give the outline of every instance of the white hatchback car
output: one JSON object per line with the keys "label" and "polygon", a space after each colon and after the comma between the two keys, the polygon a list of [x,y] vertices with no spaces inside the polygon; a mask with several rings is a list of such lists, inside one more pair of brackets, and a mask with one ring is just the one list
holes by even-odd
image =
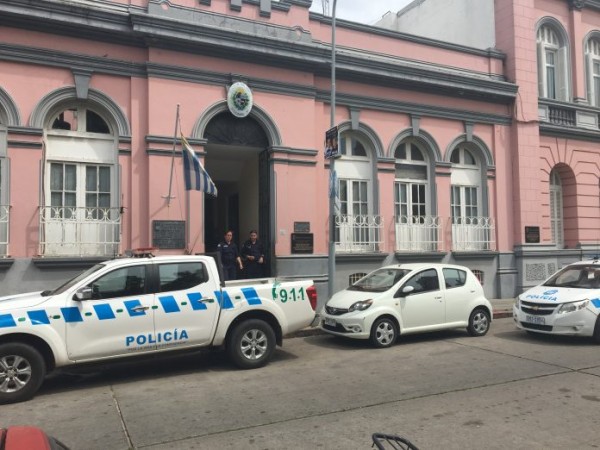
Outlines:
{"label": "white hatchback car", "polygon": [[531,333],[590,336],[600,345],[600,259],[588,261],[583,261],[570,264],[556,273],[543,283],[526,291],[517,297],[513,310],[513,317],[517,327]]}
{"label": "white hatchback car", "polygon": [[468,268],[462,266],[442,264],[415,264],[390,265],[378,269],[359,280],[349,287],[335,294],[327,303],[321,313],[320,327],[323,331],[335,335],[358,339],[370,339],[375,347],[390,347],[400,334],[405,334],[463,327],[473,336],[483,336],[488,332],[492,318],[492,306],[485,296],[480,282]]}

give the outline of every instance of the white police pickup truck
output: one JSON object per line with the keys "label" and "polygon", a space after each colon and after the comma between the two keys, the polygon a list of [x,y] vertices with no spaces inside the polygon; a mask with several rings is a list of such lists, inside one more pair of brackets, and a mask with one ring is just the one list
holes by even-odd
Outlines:
{"label": "white police pickup truck", "polygon": [[577,262],[569,265],[556,273],[543,283],[526,291],[517,297],[513,310],[513,318],[517,327],[528,332],[548,334],[592,336],[596,342],[600,345],[600,260],[594,260]]}
{"label": "white police pickup truck", "polygon": [[63,366],[144,354],[212,346],[224,346],[234,365],[244,369],[260,368],[269,361],[276,344],[281,345],[283,336],[310,325],[314,318],[317,299],[316,289],[311,280],[285,281],[277,279],[241,280],[221,283],[216,261],[211,256],[197,255],[114,259],[94,266],[56,289],[0,298],[0,403],[10,403],[30,399],[39,388],[46,374],[53,369]]}

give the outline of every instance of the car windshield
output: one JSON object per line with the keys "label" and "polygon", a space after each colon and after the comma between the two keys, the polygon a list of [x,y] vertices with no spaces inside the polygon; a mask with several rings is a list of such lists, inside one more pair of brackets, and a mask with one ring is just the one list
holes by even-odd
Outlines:
{"label": "car windshield", "polygon": [[68,281],[54,290],[51,290],[42,292],[42,295],[47,296],[60,294],[64,292],[76,284],[83,279],[87,277],[102,268],[105,264],[97,264]]}
{"label": "car windshield", "polygon": [[544,286],[559,287],[568,287],[586,289],[600,289],[600,265],[577,265],[575,266],[569,266],[558,272],[543,284]]}
{"label": "car windshield", "polygon": [[347,289],[350,290],[376,292],[383,292],[391,288],[396,284],[410,272],[411,270],[395,268],[383,268],[370,273],[356,282]]}

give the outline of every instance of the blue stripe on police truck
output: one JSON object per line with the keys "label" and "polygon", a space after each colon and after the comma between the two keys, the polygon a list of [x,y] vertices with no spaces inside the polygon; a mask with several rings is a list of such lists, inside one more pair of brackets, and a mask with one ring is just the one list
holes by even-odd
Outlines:
{"label": "blue stripe on police truck", "polygon": [[224,309],[233,309],[233,304],[227,292],[225,291],[214,291],[216,297],[218,301],[221,308]]}
{"label": "blue stripe on police truck", "polygon": [[[26,313],[32,325],[50,325],[50,318],[60,319],[60,316],[54,316],[45,310],[31,310]],[[94,304],[93,308],[99,320],[112,320],[117,318],[115,312],[110,304],[105,303],[103,304]],[[84,322],[82,314],[78,307],[73,307],[64,307],[60,308],[63,318],[66,323]],[[158,298],[165,313],[176,313],[181,312],[180,306],[176,299],[172,296],[163,296]],[[201,301],[203,297],[201,293],[197,292],[186,293],[193,311],[207,310],[207,305]],[[142,305],[140,300],[135,299],[123,301],[124,305],[130,317],[141,316],[146,316],[146,310],[134,311],[133,309]],[[215,296],[219,304],[222,309],[233,309],[234,305],[227,291],[214,291]],[[249,305],[260,305],[262,302],[255,289],[251,287],[241,289],[243,295]],[[15,317],[10,314],[0,314],[0,328],[16,327],[17,323]],[[600,299],[595,299],[591,301],[596,307],[600,308]],[[25,320],[24,316],[19,321]]]}
{"label": "blue stripe on police truck", "polygon": [[63,307],[61,308],[60,308],[66,323],[79,322],[83,322],[83,318],[80,311],[79,311],[78,307]]}
{"label": "blue stripe on police truck", "polygon": [[50,324],[50,320],[45,310],[36,310],[34,311],[28,311],[27,314],[33,326],[34,325],[46,325]]}
{"label": "blue stripe on police truck", "polygon": [[99,320],[106,320],[115,319],[116,317],[110,305],[108,304],[96,304],[98,305],[93,305],[93,307],[96,313]]}
{"label": "blue stripe on police truck", "polygon": [[128,312],[131,317],[140,316],[145,316],[146,314],[145,310],[141,310],[135,311],[132,309],[137,307],[142,306],[140,300],[128,300],[123,302]]}
{"label": "blue stripe on police truck", "polygon": [[172,296],[162,296],[164,297],[159,297],[159,300],[165,312],[165,313],[169,313],[180,312],[180,309],[175,298]]}
{"label": "blue stripe on police truck", "polygon": [[241,290],[245,297],[249,305],[258,305],[262,304],[262,303],[255,289],[251,287],[246,287],[248,288],[242,288]]}
{"label": "blue stripe on police truck", "polygon": [[0,328],[15,327],[16,323],[12,315],[10,314],[2,314],[4,315],[0,315]]}
{"label": "blue stripe on police truck", "polygon": [[201,293],[197,292],[198,293],[188,293],[187,296],[194,311],[199,310],[206,310],[207,308],[206,304],[200,301],[202,297]]}

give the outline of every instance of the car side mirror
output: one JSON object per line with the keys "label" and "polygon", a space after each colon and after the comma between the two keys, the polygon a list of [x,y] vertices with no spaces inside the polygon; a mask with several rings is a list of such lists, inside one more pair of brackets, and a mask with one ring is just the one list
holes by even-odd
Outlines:
{"label": "car side mirror", "polygon": [[90,300],[92,297],[92,288],[88,286],[81,288],[76,291],[73,297],[73,300],[77,301],[81,301]]}
{"label": "car side mirror", "polygon": [[405,297],[411,293],[415,290],[414,286],[405,286],[399,290],[396,294],[395,297]]}

